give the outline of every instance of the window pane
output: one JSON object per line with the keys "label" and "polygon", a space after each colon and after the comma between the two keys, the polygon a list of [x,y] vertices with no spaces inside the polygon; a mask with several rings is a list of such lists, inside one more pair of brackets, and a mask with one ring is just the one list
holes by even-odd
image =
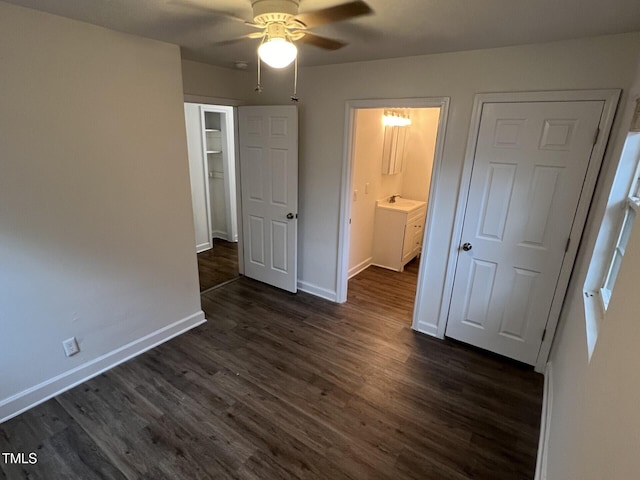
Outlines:
{"label": "window pane", "polygon": [[616,249],[613,259],[610,270],[604,285],[605,289],[612,291],[617,276],[622,262],[622,255]]}
{"label": "window pane", "polygon": [[636,213],[633,209],[629,207],[626,212],[620,236],[618,243],[618,247],[622,252],[624,254],[626,247],[628,243]]}

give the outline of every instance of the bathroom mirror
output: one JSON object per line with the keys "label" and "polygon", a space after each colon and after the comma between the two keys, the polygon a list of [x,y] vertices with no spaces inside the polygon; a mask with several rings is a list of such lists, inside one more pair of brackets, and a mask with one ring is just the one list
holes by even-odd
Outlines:
{"label": "bathroom mirror", "polygon": [[384,133],[382,157],[382,174],[387,175],[393,175],[402,172],[407,127],[387,125],[384,128]]}

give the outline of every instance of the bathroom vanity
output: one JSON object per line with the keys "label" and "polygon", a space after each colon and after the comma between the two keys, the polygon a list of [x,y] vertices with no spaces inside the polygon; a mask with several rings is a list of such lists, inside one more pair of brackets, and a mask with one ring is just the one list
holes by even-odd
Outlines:
{"label": "bathroom vanity", "polygon": [[424,232],[424,224],[426,216],[426,202],[401,198],[397,198],[393,204],[387,200],[378,200],[376,207],[373,246],[373,265],[401,272],[407,263],[420,254]]}

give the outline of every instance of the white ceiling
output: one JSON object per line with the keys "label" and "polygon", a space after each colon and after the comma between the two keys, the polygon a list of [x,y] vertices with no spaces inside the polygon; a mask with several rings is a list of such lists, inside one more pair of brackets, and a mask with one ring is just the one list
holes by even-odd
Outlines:
{"label": "white ceiling", "polygon": [[[299,64],[306,66],[455,51],[543,42],[634,31],[640,31],[640,0],[366,0],[375,13],[369,16],[312,29],[314,33],[350,42],[345,48],[331,52],[307,45],[300,45]],[[83,21],[116,30],[181,45],[183,58],[229,67],[239,60],[254,62],[258,40],[244,40],[240,43],[221,45],[215,43],[256,31],[242,22],[215,12],[226,12],[247,20],[252,20],[251,0],[6,0],[11,3]],[[301,0],[300,13],[344,3],[340,0]]]}

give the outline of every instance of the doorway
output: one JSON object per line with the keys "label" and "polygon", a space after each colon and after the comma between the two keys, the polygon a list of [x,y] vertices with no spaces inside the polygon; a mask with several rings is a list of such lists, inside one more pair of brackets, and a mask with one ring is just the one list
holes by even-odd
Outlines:
{"label": "doorway", "polygon": [[338,262],[337,295],[339,303],[346,302],[349,283],[358,282],[360,292],[364,283],[373,292],[396,292],[393,296],[401,313],[413,324],[418,307],[415,293],[419,283],[430,231],[430,207],[435,196],[448,108],[448,98],[416,99],[353,101],[347,104],[347,126],[343,175],[340,236]]}
{"label": "doorway", "polygon": [[238,232],[236,186],[235,135],[234,107],[191,103],[185,103],[185,113],[193,212],[200,284],[200,291],[203,292],[239,277],[238,248]]}

